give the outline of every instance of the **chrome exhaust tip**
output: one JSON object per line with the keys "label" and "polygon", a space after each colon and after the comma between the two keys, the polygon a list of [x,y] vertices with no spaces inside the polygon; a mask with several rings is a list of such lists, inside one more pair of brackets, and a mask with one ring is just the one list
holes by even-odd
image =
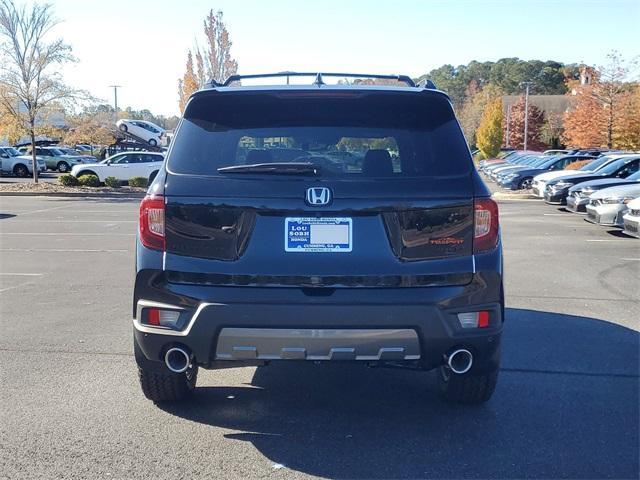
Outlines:
{"label": "chrome exhaust tip", "polygon": [[165,364],[169,370],[175,373],[183,373],[189,368],[191,361],[191,356],[183,348],[175,347],[168,350],[165,355]]}
{"label": "chrome exhaust tip", "polygon": [[466,373],[471,369],[473,362],[473,356],[469,350],[463,349],[457,349],[448,355],[447,360],[447,364],[451,371],[457,374],[462,374]]}

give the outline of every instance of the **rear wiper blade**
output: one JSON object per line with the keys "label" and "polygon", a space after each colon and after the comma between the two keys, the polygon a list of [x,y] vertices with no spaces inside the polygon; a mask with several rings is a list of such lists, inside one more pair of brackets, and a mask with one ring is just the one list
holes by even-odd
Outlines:
{"label": "rear wiper blade", "polygon": [[320,175],[320,166],[307,162],[274,162],[272,163],[264,163],[244,165],[236,165],[218,168],[217,171],[221,173],[255,173],[278,174],[291,174],[289,175],[305,174]]}

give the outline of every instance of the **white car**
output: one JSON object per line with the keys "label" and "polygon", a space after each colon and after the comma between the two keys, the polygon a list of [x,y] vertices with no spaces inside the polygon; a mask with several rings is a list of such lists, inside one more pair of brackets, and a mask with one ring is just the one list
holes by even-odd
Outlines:
{"label": "white car", "polygon": [[547,182],[567,176],[573,175],[580,172],[589,173],[594,172],[600,169],[619,158],[633,154],[621,155],[608,155],[599,157],[577,170],[561,170],[545,172],[534,177],[532,183],[532,190],[534,195],[540,198],[544,198],[544,193]]}
{"label": "white car", "polygon": [[153,123],[141,120],[122,119],[115,122],[119,130],[153,146],[157,146],[160,145],[162,136],[165,134],[165,130]]}
{"label": "white car", "polygon": [[97,176],[102,183],[108,177],[114,177],[121,181],[127,181],[134,177],[144,177],[150,180],[149,182],[153,181],[164,160],[164,155],[160,153],[146,152],[124,152],[112,156],[105,160],[99,163],[77,165],[72,168],[71,174],[78,177],[88,174],[92,174]]}
{"label": "white car", "polygon": [[623,233],[633,237],[640,238],[640,196],[627,204],[628,209],[626,214],[623,217]]}
{"label": "white car", "polygon": [[[12,174],[21,177],[26,177],[33,174],[32,156],[22,155],[13,147],[0,147],[0,169],[3,174]],[[38,171],[41,173],[46,171],[46,165],[43,159],[39,157],[36,157],[36,161],[38,166]]]}

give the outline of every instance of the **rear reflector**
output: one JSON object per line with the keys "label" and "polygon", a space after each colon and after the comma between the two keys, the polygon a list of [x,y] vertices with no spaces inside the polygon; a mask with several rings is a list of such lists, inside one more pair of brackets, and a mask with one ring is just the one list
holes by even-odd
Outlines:
{"label": "rear reflector", "polygon": [[480,311],[478,312],[466,312],[457,314],[458,319],[462,328],[485,328],[489,326],[489,311]]}
{"label": "rear reflector", "polygon": [[143,317],[143,323],[154,326],[160,326],[172,328],[175,328],[178,322],[180,315],[180,311],[154,308],[146,308]]}
{"label": "rear reflector", "polygon": [[152,249],[161,250],[165,250],[165,234],[164,230],[165,220],[165,205],[164,198],[160,196],[147,195],[142,201],[140,205],[139,228],[140,241],[144,246]]}
{"label": "rear reflector", "polygon": [[475,253],[491,250],[497,245],[499,228],[498,209],[496,202],[489,198],[475,199],[474,206],[475,213],[474,220],[474,236],[473,249]]}

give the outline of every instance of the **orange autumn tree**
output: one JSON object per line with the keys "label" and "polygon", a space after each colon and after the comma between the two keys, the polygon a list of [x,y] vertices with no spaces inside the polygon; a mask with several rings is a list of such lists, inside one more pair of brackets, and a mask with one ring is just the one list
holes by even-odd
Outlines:
{"label": "orange autumn tree", "polygon": [[634,91],[637,87],[625,80],[633,64],[625,62],[615,50],[607,56],[608,64],[601,67],[582,67],[580,80],[567,82],[572,107],[565,114],[565,125],[564,140],[567,145],[584,148],[592,147],[625,148],[636,144],[633,139],[634,119],[638,115],[635,109]]}
{"label": "orange autumn tree", "polygon": [[632,150],[640,150],[640,85],[635,85],[633,89],[624,96],[622,100],[622,113],[619,128],[614,137],[614,142],[617,148]]}
{"label": "orange autumn tree", "polygon": [[182,79],[180,79],[178,83],[179,105],[180,112],[183,112],[187,101],[190,95],[198,89],[198,81],[194,69],[193,56],[191,51],[189,51],[187,57],[185,72]]}
{"label": "orange autumn tree", "polygon": [[[509,120],[510,124],[509,139],[509,145],[517,149],[524,148],[525,105],[524,94],[511,106]],[[542,140],[542,133],[545,120],[544,112],[530,102],[528,108],[528,119],[527,150],[543,150],[548,147]],[[506,126],[504,135],[506,135]]]}
{"label": "orange autumn tree", "polygon": [[215,12],[211,9],[203,23],[203,31],[205,38],[205,48],[195,47],[195,53],[188,51],[185,72],[182,79],[178,80],[179,105],[182,112],[190,95],[207,82],[214,80],[222,83],[230,76],[236,74],[238,69],[238,63],[231,55],[231,48],[232,44],[229,33],[223,19],[222,11]]}

